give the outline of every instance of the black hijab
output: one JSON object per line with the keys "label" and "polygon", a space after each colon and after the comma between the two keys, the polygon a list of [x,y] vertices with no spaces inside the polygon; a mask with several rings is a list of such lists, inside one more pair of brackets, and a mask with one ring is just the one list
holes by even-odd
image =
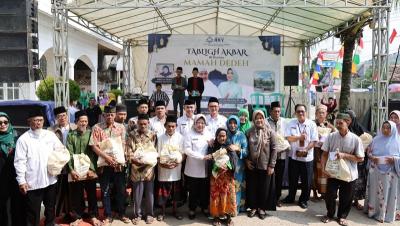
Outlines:
{"label": "black hijab", "polygon": [[366,130],[358,123],[355,112],[351,110],[349,110],[345,113],[349,114],[352,120],[352,122],[348,127],[350,131],[351,132],[357,135],[357,136],[361,136]]}

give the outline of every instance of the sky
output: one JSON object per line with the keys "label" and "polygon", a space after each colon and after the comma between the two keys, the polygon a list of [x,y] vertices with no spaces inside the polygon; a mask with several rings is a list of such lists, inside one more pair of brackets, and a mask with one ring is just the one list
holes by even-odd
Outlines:
{"label": "sky", "polygon": [[[389,54],[397,53],[398,48],[400,44],[400,9],[393,9],[390,16],[389,31],[389,38],[394,28],[395,30],[396,28],[397,34],[393,42],[389,46]],[[360,54],[361,63],[370,60],[372,57],[372,31],[367,25],[364,29],[363,34],[364,48]],[[312,47],[311,46],[311,50],[312,58],[316,57],[319,51],[324,49],[329,50],[340,50],[341,46],[340,40],[336,38],[329,38]]]}

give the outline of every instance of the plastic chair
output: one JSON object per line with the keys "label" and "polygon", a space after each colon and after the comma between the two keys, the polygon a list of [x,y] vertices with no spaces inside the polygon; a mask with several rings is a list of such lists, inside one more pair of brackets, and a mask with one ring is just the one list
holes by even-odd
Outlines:
{"label": "plastic chair", "polygon": [[281,106],[281,116],[285,116],[285,112],[286,110],[284,101],[284,97],[285,95],[281,93],[273,93],[265,95],[267,96],[267,101],[268,99],[267,104],[269,101],[269,104],[276,101],[279,101]]}
{"label": "plastic chair", "polygon": [[262,110],[267,117],[267,110],[265,106],[267,104],[266,100],[266,96],[264,94],[257,92],[250,94],[250,97],[253,111],[258,110]]}

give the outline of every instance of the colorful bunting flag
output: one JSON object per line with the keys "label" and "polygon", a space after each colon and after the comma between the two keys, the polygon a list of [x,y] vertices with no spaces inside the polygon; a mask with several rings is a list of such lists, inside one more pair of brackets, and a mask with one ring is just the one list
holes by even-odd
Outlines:
{"label": "colorful bunting flag", "polygon": [[321,73],[321,66],[318,64],[316,64],[315,69],[314,71],[320,73]]}
{"label": "colorful bunting flag", "polygon": [[363,49],[364,48],[364,44],[363,39],[364,38],[360,37],[358,45],[359,45],[359,47]]}
{"label": "colorful bunting flag", "polygon": [[357,67],[355,63],[353,61],[351,71],[352,74],[356,74],[357,72]]}
{"label": "colorful bunting flag", "polygon": [[394,28],[390,36],[389,41],[390,45],[392,43],[397,34],[396,28],[395,30]]}
{"label": "colorful bunting flag", "polygon": [[340,75],[339,70],[337,70],[336,68],[332,70],[332,77],[335,78],[340,78]]}

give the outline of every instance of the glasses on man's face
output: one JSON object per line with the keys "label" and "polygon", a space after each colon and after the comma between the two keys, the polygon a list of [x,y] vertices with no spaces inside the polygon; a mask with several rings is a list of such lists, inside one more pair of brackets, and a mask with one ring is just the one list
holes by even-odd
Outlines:
{"label": "glasses on man's face", "polygon": [[8,125],[9,122],[7,121],[0,121],[0,125]]}
{"label": "glasses on man's face", "polygon": [[45,120],[43,119],[33,119],[34,122],[43,122]]}

